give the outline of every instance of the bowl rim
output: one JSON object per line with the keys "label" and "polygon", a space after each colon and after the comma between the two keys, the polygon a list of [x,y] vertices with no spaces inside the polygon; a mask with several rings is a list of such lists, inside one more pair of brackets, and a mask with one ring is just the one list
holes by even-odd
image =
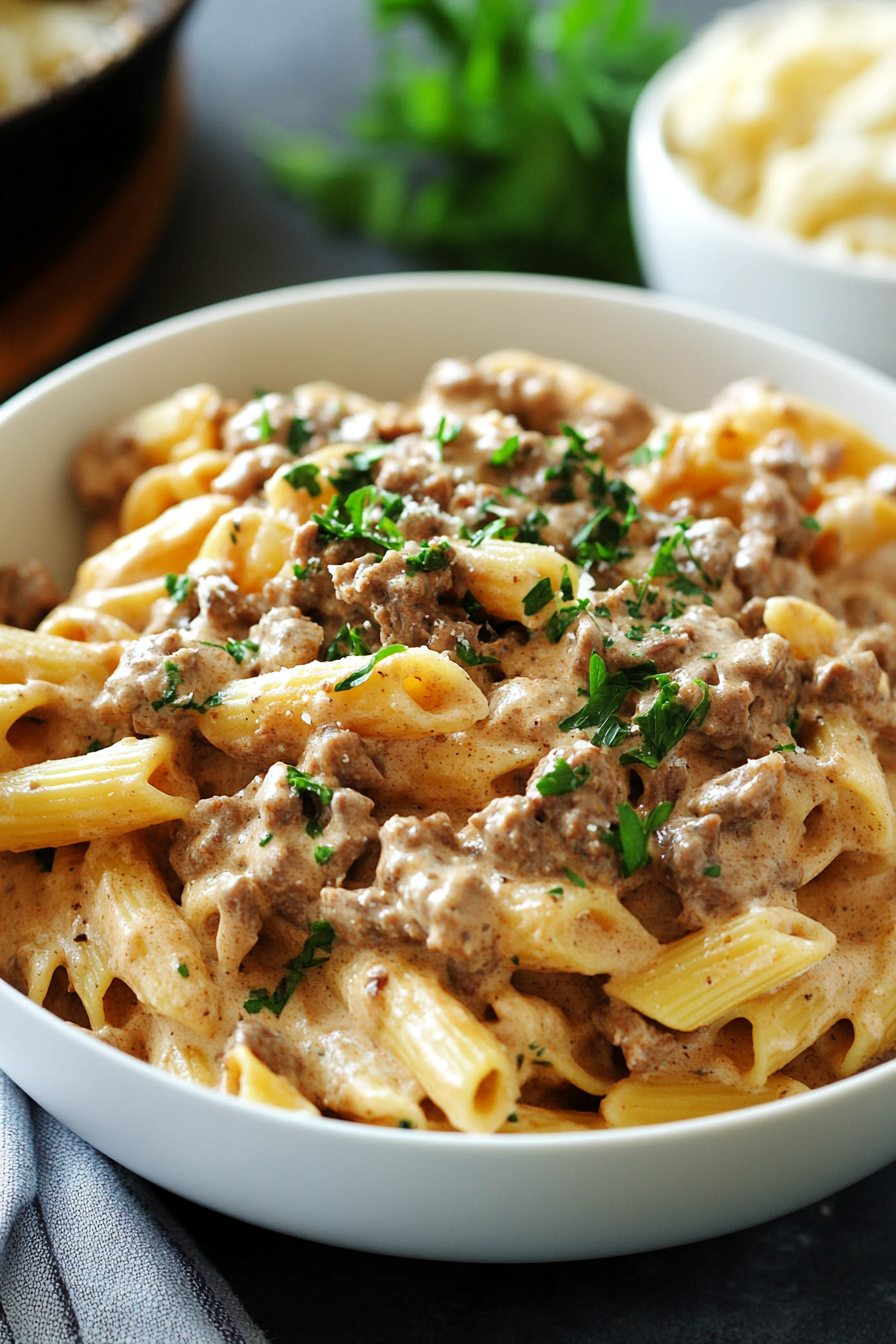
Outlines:
{"label": "bowl rim", "polygon": [[643,158],[644,177],[654,172],[662,173],[663,189],[678,191],[690,212],[703,217],[707,224],[736,244],[760,252],[766,252],[813,275],[837,277],[862,284],[896,286],[896,261],[876,253],[848,254],[838,258],[787,232],[767,226],[722,205],[698,187],[667,146],[665,127],[666,115],[675,93],[687,83],[692,69],[701,63],[700,40],[718,21],[747,28],[758,25],[770,15],[804,7],[806,0],[758,0],[745,6],[721,11],[717,19],[697,29],[688,45],[660,67],[645,85],[637,101],[632,118],[629,147],[630,182],[634,177],[634,166]]}
{"label": "bowl rim", "polygon": [[[619,285],[560,277],[480,272],[412,272],[348,278],[296,285],[224,301],[166,319],[87,352],[37,380],[0,406],[0,438],[5,424],[27,408],[101,366],[178,336],[277,309],[334,298],[403,291],[457,290],[465,287],[479,291],[596,297],[605,304],[663,312],[761,338],[836,367],[896,401],[893,380],[863,364],[809,339],[702,304]],[[896,1083],[896,1058],[813,1090],[735,1111],[647,1125],[568,1132],[471,1134],[437,1131],[415,1131],[411,1142],[445,1150],[487,1154],[497,1150],[546,1151],[555,1147],[618,1150],[657,1144],[664,1136],[671,1145],[721,1132],[773,1125],[782,1105],[808,1113],[838,1108],[846,1094],[873,1093]],[[49,1032],[65,1050],[85,1048],[100,1068],[140,1080],[179,1098],[183,1106],[239,1115],[247,1127],[275,1125],[285,1132],[308,1128],[343,1142],[337,1135],[355,1135],[344,1142],[407,1143],[401,1129],[347,1121],[334,1125],[330,1117],[310,1117],[268,1106],[254,1106],[214,1089],[190,1086],[184,1094],[184,1082],[99,1040],[59,1018],[1,979],[0,1001],[5,1001],[12,1016],[22,1013],[42,1032]]]}

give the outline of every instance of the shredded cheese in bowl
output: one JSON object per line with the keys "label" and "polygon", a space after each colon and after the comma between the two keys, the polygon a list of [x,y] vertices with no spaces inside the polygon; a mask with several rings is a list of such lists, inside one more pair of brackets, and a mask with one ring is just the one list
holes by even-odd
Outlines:
{"label": "shredded cheese in bowl", "polygon": [[0,118],[40,100],[56,90],[95,72],[132,49],[145,31],[145,24],[135,13],[129,0],[23,0],[0,0]]}
{"label": "shredded cheese in bowl", "polygon": [[834,255],[896,260],[896,5],[885,0],[801,0],[791,4],[770,4],[726,14],[709,27],[695,44],[689,78],[681,84],[670,103],[665,122],[666,145],[699,188],[718,203],[771,229],[787,232]]}

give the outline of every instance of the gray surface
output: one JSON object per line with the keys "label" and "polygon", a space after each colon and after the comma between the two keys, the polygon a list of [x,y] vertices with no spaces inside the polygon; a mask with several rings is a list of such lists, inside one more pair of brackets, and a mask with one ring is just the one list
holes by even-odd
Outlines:
{"label": "gray surface", "polygon": [[[276,1344],[318,1338],[337,1344],[646,1344],[877,1344],[896,1339],[896,1166],[822,1204],[756,1229],[693,1247],[607,1261],[544,1267],[476,1267],[408,1262],[317,1246],[253,1228],[164,1195]],[[372,45],[361,0],[198,0],[181,42],[190,107],[184,183],[167,234],[142,282],[100,335],[107,337],[215,300],[301,281],[404,268],[404,263],[381,248],[325,237],[303,213],[269,193],[247,143],[253,122],[266,118],[279,124],[337,129],[372,71]],[[709,0],[663,0],[657,11],[698,25],[721,7]],[[315,1198],[326,1198],[326,1174],[314,1174]]]}

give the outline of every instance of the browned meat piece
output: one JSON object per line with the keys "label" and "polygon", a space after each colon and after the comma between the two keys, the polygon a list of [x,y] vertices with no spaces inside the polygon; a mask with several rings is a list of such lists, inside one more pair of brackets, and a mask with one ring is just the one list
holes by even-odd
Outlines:
{"label": "browned meat piece", "polygon": [[321,910],[340,933],[354,942],[378,936],[426,943],[427,947],[480,968],[494,961],[496,926],[493,896],[487,881],[488,869],[460,845],[446,813],[435,813],[421,820],[397,816],[390,818],[380,830],[381,853],[374,886],[359,891],[327,886],[321,897]]}
{"label": "browned meat piece", "polygon": [[[711,581],[718,584],[731,577],[739,538],[738,530],[729,519],[722,517],[696,521],[688,530],[687,537],[691,552]],[[679,563],[684,563],[688,554],[681,548],[684,553],[679,556]]]}
{"label": "browned meat piece", "polygon": [[[230,456],[249,450],[256,450],[263,444],[285,446],[294,416],[298,414],[295,399],[276,393],[267,393],[262,396],[248,401],[226,420],[222,427],[222,448]],[[316,441],[308,441],[306,451],[319,445],[323,440],[319,435]],[[310,424],[307,429],[312,435],[316,426]]]}
{"label": "browned meat piece", "polygon": [[[792,559],[778,554],[774,535],[770,532],[745,529],[742,533],[735,561],[735,581],[742,591],[745,599],[786,594],[818,602],[820,597],[820,585],[805,561]],[[815,536],[810,529],[804,528],[805,533]]]}
{"label": "browned meat piece", "polygon": [[297,666],[317,660],[323,636],[323,630],[319,625],[303,616],[297,608],[290,606],[273,607],[264,614],[258,624],[253,626],[250,632],[251,639],[259,644],[259,648],[255,666],[260,674]]}
{"label": "browned meat piece", "polygon": [[360,737],[355,733],[330,724],[316,730],[309,738],[302,761],[302,770],[310,774],[323,776],[337,781],[341,785],[367,792],[374,792],[383,782],[382,775],[367,753]]}
{"label": "browned meat piece", "polygon": [[886,622],[862,632],[854,641],[849,651],[850,655],[868,651],[874,654],[879,665],[887,674],[893,683],[896,679],[896,626]]}
{"label": "browned meat piece", "polygon": [[742,639],[720,655],[713,665],[718,681],[712,689],[709,713],[700,730],[704,737],[723,750],[742,748],[749,754],[753,754],[764,745],[766,750],[776,740],[774,730],[784,724],[796,703],[800,686],[799,672],[787,641],[774,634],[767,634],[758,639]]}
{"label": "browned meat piece", "polygon": [[[579,740],[549,753],[534,771],[525,794],[496,799],[470,818],[464,834],[469,846],[481,851],[486,866],[509,876],[557,876],[572,862],[582,878],[607,879],[616,869],[615,858],[600,837],[618,817],[617,806],[626,796],[626,775],[614,753],[592,746],[587,740]],[[543,796],[536,785],[554,769],[562,756],[572,770],[586,765],[591,773],[584,784],[569,794]]]}
{"label": "browned meat piece", "polygon": [[785,772],[785,764],[781,754],[769,754],[720,775],[703,786],[689,801],[690,808],[699,815],[717,814],[721,822],[756,818],[764,811],[781,786]]}
{"label": "browned meat piece", "polygon": [[63,600],[63,595],[42,563],[36,560],[29,560],[16,565],[0,567],[0,623],[25,629],[34,629],[50,610]]}
{"label": "browned meat piece", "polygon": [[267,443],[262,446],[248,449],[239,453],[212,483],[211,488],[215,491],[229,494],[242,503],[261,489],[262,485],[282,466],[293,460],[292,454],[277,444]]}
{"label": "browned meat piece", "polygon": [[108,679],[96,703],[97,712],[111,725],[129,721],[135,734],[189,733],[196,725],[197,708],[231,681],[246,675],[249,669],[245,663],[241,665],[226,651],[190,640],[182,630],[171,630],[125,644],[119,665]]}
{"label": "browned meat piece", "polygon": [[335,568],[332,575],[336,596],[348,605],[359,607],[371,615],[380,627],[380,637],[383,645],[399,642],[409,646],[426,645],[433,632],[439,598],[451,589],[453,580],[450,562],[456,553],[448,549],[449,567],[428,572],[409,573],[402,553],[391,551],[380,560],[369,555]]}
{"label": "browned meat piece", "polygon": [[842,657],[816,663],[812,686],[822,707],[827,704],[838,703],[849,705],[859,721],[874,731],[888,734],[892,738],[896,733],[896,704],[876,656],[871,650],[856,652],[852,650]]}
{"label": "browned meat piece", "polygon": [[596,1017],[601,1030],[610,1042],[622,1050],[626,1064],[633,1073],[644,1073],[660,1070],[678,1048],[675,1036],[655,1023],[648,1020],[627,1005],[612,999],[605,1006],[597,1010]]}
{"label": "browned meat piece", "polygon": [[328,804],[324,804],[290,786],[288,768],[280,762],[233,797],[218,797],[200,801],[181,827],[171,853],[172,866],[183,882],[216,875],[226,889],[235,876],[245,876],[262,896],[262,916],[269,907],[294,924],[304,921],[308,905],[316,900],[324,883],[341,883],[353,863],[376,841],[377,827],[371,818],[373,801],[350,789],[336,787]]}
{"label": "browned meat piece", "polygon": [[451,468],[435,460],[432,443],[420,439],[410,441],[399,439],[395,445],[395,454],[387,454],[379,461],[375,484],[380,490],[392,492],[417,501],[430,501],[443,511],[448,509],[454,487],[454,474]]}
{"label": "browned meat piece", "polygon": [[772,431],[765,443],[751,454],[751,465],[759,471],[779,476],[797,501],[803,502],[813,488],[809,474],[813,464],[803,451],[799,440],[784,431]]}
{"label": "browned meat piece", "polygon": [[258,594],[243,594],[229,577],[220,575],[199,578],[194,585],[195,594],[198,605],[198,618],[192,628],[192,637],[217,642],[224,642],[228,639],[241,639],[247,637],[251,626],[257,622],[263,611],[265,604]]}
{"label": "browned meat piece", "polygon": [[787,556],[798,556],[811,550],[815,543],[815,532],[804,524],[805,511],[799,500],[792,494],[784,480],[775,475],[761,472],[756,475],[743,498],[743,527],[746,532],[756,531],[768,533],[775,539],[776,553]]}
{"label": "browned meat piece", "polygon": [[79,499],[89,513],[97,514],[117,511],[129,487],[147,466],[143,451],[134,438],[116,427],[101,431],[90,438],[78,452],[72,465],[73,483]]}

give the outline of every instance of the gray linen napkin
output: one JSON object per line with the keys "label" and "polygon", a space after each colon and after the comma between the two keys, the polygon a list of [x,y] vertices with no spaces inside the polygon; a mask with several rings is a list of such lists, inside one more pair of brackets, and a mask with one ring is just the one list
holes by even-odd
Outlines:
{"label": "gray linen napkin", "polygon": [[44,1112],[0,1072],[0,1344],[265,1344],[265,1339],[227,1285],[140,1181],[104,1157]]}

